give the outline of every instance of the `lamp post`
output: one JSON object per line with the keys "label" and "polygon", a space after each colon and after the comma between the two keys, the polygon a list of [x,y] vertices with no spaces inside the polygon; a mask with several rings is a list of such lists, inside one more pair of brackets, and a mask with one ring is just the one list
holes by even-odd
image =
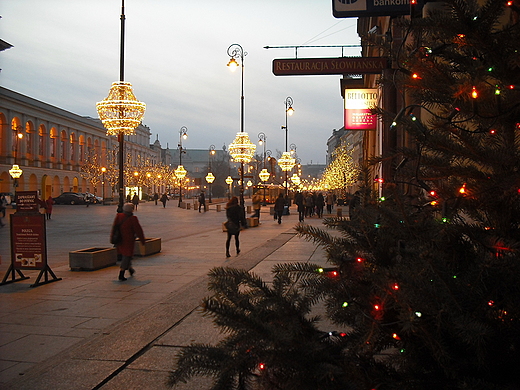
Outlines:
{"label": "lamp post", "polygon": [[105,199],[104,201],[105,195],[105,179],[106,167],[101,167],[102,177],[102,189],[103,205],[105,201]]}
{"label": "lamp post", "polygon": [[216,177],[212,174],[211,170],[211,161],[216,152],[215,149],[215,145],[210,145],[209,149],[208,164],[208,173],[206,177],[206,181],[208,182],[209,186],[209,200],[208,198],[209,203],[212,203],[212,184]]}
{"label": "lamp post", "polygon": [[[266,204],[266,194],[265,181],[267,181],[270,175],[269,174],[266,168],[266,142],[267,138],[265,134],[266,133],[260,132],[258,135],[259,140],[259,144],[263,146],[263,163],[262,170],[259,174],[260,179],[263,183],[264,181],[263,196],[263,201],[262,203],[264,207]],[[265,180],[262,178],[264,176]]]}
{"label": "lamp post", "polygon": [[119,195],[118,212],[122,212],[124,201],[124,136],[134,134],[135,128],[141,123],[146,107],[145,103],[138,101],[133,93],[131,84],[124,81],[124,48],[125,26],[124,0],[122,0],[121,17],[120,62],[120,81],[114,82],[111,87],[107,98],[100,102],[96,103],[96,107],[99,116],[104,126],[107,130],[107,135],[117,136],[119,145],[119,175],[118,179]]}
{"label": "lamp post", "polygon": [[15,154],[14,163],[12,167],[9,171],[10,176],[13,178],[13,185],[15,193],[15,195],[17,190],[18,184],[18,180],[21,176],[23,174],[23,170],[20,168],[18,164],[16,164],[19,154],[19,142],[23,137],[23,133],[19,132],[17,132],[16,137]]}
{"label": "lamp post", "polygon": [[231,197],[232,189],[231,185],[232,187],[233,180],[231,176],[228,176],[225,180],[225,181],[228,185],[229,186],[228,199],[232,198]]}
{"label": "lamp post", "polygon": [[288,150],[288,116],[291,116],[295,110],[292,108],[293,100],[290,96],[285,99],[284,105],[285,103],[285,126],[282,126],[282,129],[285,129],[285,151],[279,161],[279,164],[285,175],[285,196],[289,195],[288,194],[287,173],[294,165],[294,159],[292,159]]}
{"label": "lamp post", "polygon": [[181,207],[182,197],[182,179],[185,177],[186,173],[187,173],[182,164],[182,154],[187,152],[183,149],[182,142],[183,139],[187,139],[188,135],[187,134],[188,129],[184,126],[182,126],[179,131],[179,142],[178,146],[179,150],[179,165],[177,169],[175,171],[176,176],[180,179],[179,184],[180,182],[179,191],[179,198],[178,207]]}
{"label": "lamp post", "polygon": [[[233,44],[228,47],[227,52],[230,57],[230,59],[227,65],[233,72],[239,65],[241,68],[241,87],[240,130],[235,139],[229,146],[229,150],[235,162],[240,162],[240,205],[244,208],[244,163],[249,163],[256,149],[256,145],[250,142],[248,134],[244,130],[244,58],[247,54],[239,44]],[[240,64],[235,60],[240,58]]]}

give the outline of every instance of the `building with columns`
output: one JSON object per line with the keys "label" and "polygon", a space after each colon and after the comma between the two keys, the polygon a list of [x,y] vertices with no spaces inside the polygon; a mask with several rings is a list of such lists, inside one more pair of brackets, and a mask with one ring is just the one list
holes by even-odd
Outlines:
{"label": "building with columns", "polygon": [[[81,116],[29,97],[0,86],[0,192],[14,193],[14,183],[9,171],[15,163],[24,171],[18,181],[17,191],[38,191],[41,199],[45,199],[50,196],[55,197],[66,191],[101,193],[111,194],[111,189],[106,181],[103,187],[101,179],[94,187],[81,176],[81,167],[94,155],[100,166],[107,166],[109,162],[109,154],[118,146],[117,137],[106,136],[106,130],[99,119]],[[152,146],[150,142],[151,133],[149,128],[141,124],[133,135],[125,137],[125,155],[134,161],[143,160],[154,164],[171,162],[169,151],[161,149],[158,141]]]}

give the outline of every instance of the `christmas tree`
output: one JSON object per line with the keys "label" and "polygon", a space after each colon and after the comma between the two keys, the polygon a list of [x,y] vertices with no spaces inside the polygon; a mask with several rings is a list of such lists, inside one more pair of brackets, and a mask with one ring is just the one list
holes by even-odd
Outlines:
{"label": "christmas tree", "polygon": [[[383,202],[366,182],[360,192],[361,202],[350,219],[328,218],[324,224],[341,232],[340,236],[303,224],[296,227],[299,234],[325,248],[330,269],[309,263],[275,266],[272,286],[247,272],[225,268],[212,270],[210,290],[215,294],[204,301],[204,309],[228,335],[216,346],[194,344],[182,350],[169,382],[173,385],[198,374],[215,377],[214,389],[520,389],[520,255],[520,39],[519,10],[515,2],[495,0],[485,2],[446,0],[444,8],[426,17],[403,20],[407,41],[393,54],[398,66],[395,76],[381,83],[396,83],[406,93],[407,105],[398,113],[377,112],[395,119],[389,131],[406,130],[414,140],[413,146],[391,152],[398,163],[392,178],[385,178]],[[312,310],[323,306],[334,329],[321,329]]]}

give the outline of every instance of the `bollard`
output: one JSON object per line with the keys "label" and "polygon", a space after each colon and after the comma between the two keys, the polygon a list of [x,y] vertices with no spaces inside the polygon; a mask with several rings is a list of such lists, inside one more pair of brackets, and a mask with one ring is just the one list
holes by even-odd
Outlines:
{"label": "bollard", "polygon": [[252,210],[252,206],[248,205],[247,207],[246,205],[246,210],[247,214],[251,214]]}
{"label": "bollard", "polygon": [[221,212],[222,206],[223,205],[217,204],[216,206],[216,210],[217,212]]}
{"label": "bollard", "polygon": [[342,217],[342,209],[343,208],[339,207],[337,209],[337,217]]}

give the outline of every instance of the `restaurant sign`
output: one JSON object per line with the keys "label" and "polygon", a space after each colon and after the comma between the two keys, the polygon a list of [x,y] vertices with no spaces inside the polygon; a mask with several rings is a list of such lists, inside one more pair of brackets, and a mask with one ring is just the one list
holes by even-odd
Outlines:
{"label": "restaurant sign", "polygon": [[389,67],[388,59],[379,57],[341,57],[337,58],[316,58],[294,59],[277,59],[273,60],[273,74],[277,76],[292,75],[325,75],[348,74],[378,74]]}
{"label": "restaurant sign", "polygon": [[348,130],[376,130],[377,116],[371,113],[371,108],[376,106],[378,101],[378,89],[345,89],[344,98],[345,105],[344,114],[344,128]]}
{"label": "restaurant sign", "polygon": [[[337,18],[359,17],[376,16],[388,16],[409,15],[411,10],[410,0],[332,0],[333,12],[333,16]],[[422,0],[417,0],[414,6],[418,10],[422,8],[423,2]]]}

